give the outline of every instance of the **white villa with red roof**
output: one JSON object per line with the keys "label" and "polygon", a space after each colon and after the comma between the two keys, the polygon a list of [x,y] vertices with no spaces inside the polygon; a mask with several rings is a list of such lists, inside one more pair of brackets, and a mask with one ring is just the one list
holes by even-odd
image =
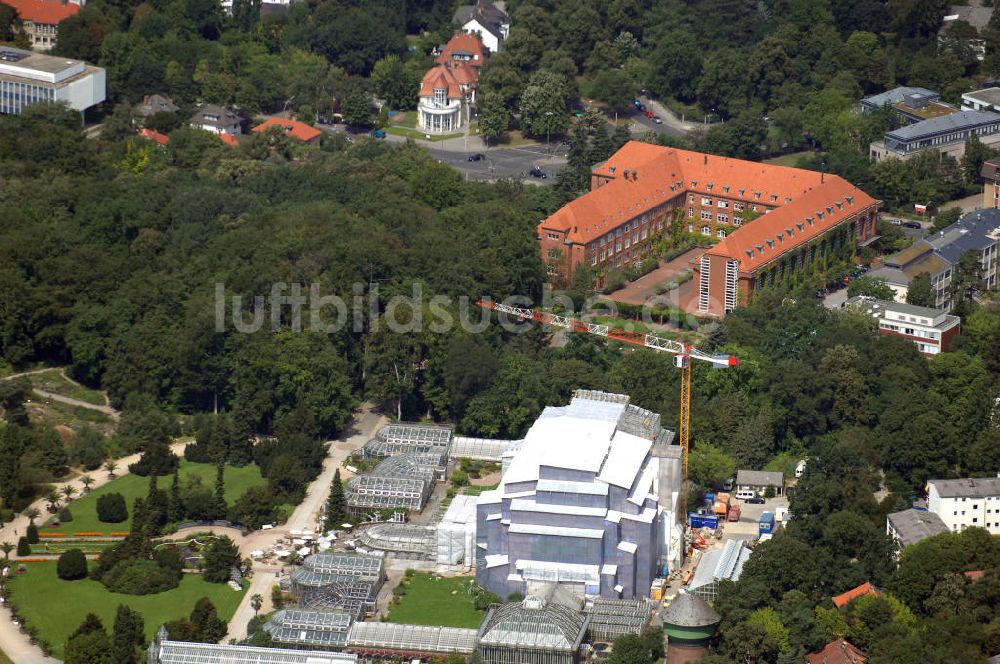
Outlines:
{"label": "white villa with red roof", "polygon": [[445,133],[457,130],[469,123],[480,71],[485,61],[487,51],[478,35],[456,33],[435,60],[437,64],[424,75],[419,93],[418,114],[418,128],[430,133]]}

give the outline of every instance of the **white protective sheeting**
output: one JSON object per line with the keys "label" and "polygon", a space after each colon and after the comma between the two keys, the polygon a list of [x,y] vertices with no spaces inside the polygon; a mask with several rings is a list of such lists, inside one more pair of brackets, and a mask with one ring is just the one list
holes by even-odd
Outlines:
{"label": "white protective sheeting", "polygon": [[462,564],[471,565],[474,559],[473,547],[475,542],[477,497],[471,496],[457,495],[453,499],[437,527],[437,540],[436,563],[446,565],[455,565]]}

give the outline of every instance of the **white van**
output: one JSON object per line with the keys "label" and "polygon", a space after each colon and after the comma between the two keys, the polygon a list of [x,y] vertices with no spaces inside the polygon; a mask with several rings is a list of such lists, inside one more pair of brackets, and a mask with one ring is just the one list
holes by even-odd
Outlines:
{"label": "white van", "polygon": [[738,490],[734,495],[736,499],[743,500],[747,500],[753,498],[757,496],[756,492],[747,489]]}

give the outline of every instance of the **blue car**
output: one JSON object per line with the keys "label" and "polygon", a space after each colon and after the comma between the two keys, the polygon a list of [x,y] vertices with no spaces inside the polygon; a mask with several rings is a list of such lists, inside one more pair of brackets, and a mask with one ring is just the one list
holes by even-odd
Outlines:
{"label": "blue car", "polygon": [[370,132],[370,134],[373,138],[380,139],[386,139],[386,132],[381,129],[375,129]]}

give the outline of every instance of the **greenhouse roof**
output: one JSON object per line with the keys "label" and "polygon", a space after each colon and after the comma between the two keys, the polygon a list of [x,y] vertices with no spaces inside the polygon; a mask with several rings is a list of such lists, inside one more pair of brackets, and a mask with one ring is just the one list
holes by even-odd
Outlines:
{"label": "greenhouse roof", "polygon": [[480,641],[482,645],[545,649],[574,654],[578,649],[587,625],[587,618],[578,611],[566,606],[530,597],[521,602],[499,605],[491,609],[481,629]]}
{"label": "greenhouse roof", "polygon": [[519,440],[510,440],[475,438],[454,436],[448,455],[453,458],[469,458],[475,460],[500,461],[503,455],[510,450],[518,448],[523,441]]}
{"label": "greenhouse roof", "polygon": [[408,652],[435,653],[454,653],[469,654],[473,652],[476,646],[477,630],[449,627],[415,625],[378,622],[357,622],[351,629],[348,639],[348,647],[381,649]]}
{"label": "greenhouse roof", "polygon": [[340,664],[357,662],[357,656],[352,654],[262,647],[196,643],[173,641],[154,641],[149,650],[149,664]]}
{"label": "greenhouse roof", "polygon": [[354,619],[354,614],[348,611],[324,611],[293,608],[278,610],[264,627],[271,635],[273,640],[278,643],[312,646],[341,647],[346,645],[348,632]]}
{"label": "greenhouse roof", "polygon": [[293,583],[312,586],[326,585],[341,580],[357,579],[372,580],[380,580],[384,575],[384,562],[381,557],[342,553],[318,553],[307,557],[301,567],[292,572],[291,577]]}

